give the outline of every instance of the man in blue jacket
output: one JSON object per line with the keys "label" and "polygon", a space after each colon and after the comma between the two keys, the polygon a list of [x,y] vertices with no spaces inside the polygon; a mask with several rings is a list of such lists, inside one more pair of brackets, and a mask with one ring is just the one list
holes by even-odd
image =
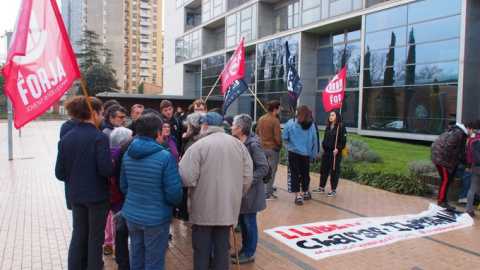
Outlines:
{"label": "man in blue jacket", "polygon": [[162,133],[163,121],[159,116],[149,113],[139,117],[136,124],[138,137],[130,145],[123,159],[120,180],[121,191],[127,195],[122,211],[122,215],[126,219],[131,241],[131,269],[165,269],[165,259],[169,234],[169,228],[173,206],[181,203],[183,192],[178,167],[171,153],[162,147],[163,138]]}

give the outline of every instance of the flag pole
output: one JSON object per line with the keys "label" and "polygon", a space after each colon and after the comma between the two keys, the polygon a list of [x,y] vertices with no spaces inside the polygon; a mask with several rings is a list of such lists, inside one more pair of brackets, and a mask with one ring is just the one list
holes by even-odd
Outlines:
{"label": "flag pole", "polygon": [[93,108],[90,101],[88,94],[86,90],[86,87],[82,77],[79,78],[81,83],[84,95],[86,98],[87,105],[89,109],[89,110],[94,122],[94,124],[97,130],[99,130],[99,124],[94,116]]}
{"label": "flag pole", "polygon": [[[339,119],[337,119],[337,124],[338,122],[337,129],[335,143],[335,148],[333,149],[337,149],[337,153],[335,154],[334,155],[333,170],[335,170],[336,166],[336,156],[338,153],[337,145],[338,141],[338,138],[340,126],[341,123],[338,123]],[[340,115],[341,113],[341,106],[340,108]]]}
{"label": "flag pole", "polygon": [[266,113],[267,111],[267,110],[262,103],[258,98],[256,94],[252,91],[250,87],[248,87],[248,89],[259,103],[265,111]]}
{"label": "flag pole", "polygon": [[205,101],[206,103],[209,97],[213,91],[214,89],[221,77],[221,74],[220,74],[217,79],[213,86],[212,87],[210,91],[205,99]]}

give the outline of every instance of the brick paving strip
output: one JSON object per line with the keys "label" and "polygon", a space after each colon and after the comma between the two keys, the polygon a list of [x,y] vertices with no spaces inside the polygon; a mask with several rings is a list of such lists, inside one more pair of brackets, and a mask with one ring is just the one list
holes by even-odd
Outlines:
{"label": "brick paving strip", "polygon": [[[259,242],[254,263],[241,266],[241,269],[416,269],[477,269],[480,262],[480,234],[477,226],[431,236],[396,242],[392,244],[331,257],[316,261],[295,251],[262,231],[280,226],[360,217],[391,216],[403,214],[418,213],[426,209],[431,200],[424,198],[396,194],[357,184],[351,181],[341,180],[336,198],[314,193],[313,200],[301,206],[294,205],[294,196],[286,192],[286,168],[280,165],[276,180],[278,200],[267,202],[267,209],[258,214]],[[13,133],[13,161],[8,161],[7,152],[7,123],[0,123],[0,147],[2,155],[0,161],[0,269],[66,269],[68,249],[71,235],[71,213],[65,207],[63,184],[54,177],[54,169],[60,121],[35,121],[23,127],[21,138],[15,129]],[[171,231],[173,235],[167,254],[167,269],[192,269],[191,224],[176,219],[172,221]],[[116,269],[116,265],[110,256],[104,256],[105,269]],[[312,189],[318,185],[319,175],[311,172]],[[237,233],[237,245],[241,247],[241,234]],[[237,269],[232,263],[230,269]]]}

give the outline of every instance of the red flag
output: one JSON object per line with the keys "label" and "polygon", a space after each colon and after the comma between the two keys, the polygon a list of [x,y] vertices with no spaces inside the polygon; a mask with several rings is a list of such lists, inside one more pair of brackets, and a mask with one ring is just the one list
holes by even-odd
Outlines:
{"label": "red flag", "polygon": [[347,64],[329,83],[324,89],[322,97],[324,107],[327,112],[333,109],[342,107],[342,103],[344,98],[344,94],[346,82],[346,76]]}
{"label": "red flag", "polygon": [[2,71],[6,79],[5,89],[6,93],[12,101],[14,108],[14,125],[18,129],[44,112],[60,99],[76,78],[81,77],[77,62],[55,0],[23,0],[12,38],[11,46],[8,51],[7,61]]}
{"label": "red flag", "polygon": [[222,94],[224,94],[226,90],[235,80],[240,79],[244,77],[244,37],[242,37],[241,43],[240,43],[232,56],[226,65],[224,69],[221,74],[222,78]]}

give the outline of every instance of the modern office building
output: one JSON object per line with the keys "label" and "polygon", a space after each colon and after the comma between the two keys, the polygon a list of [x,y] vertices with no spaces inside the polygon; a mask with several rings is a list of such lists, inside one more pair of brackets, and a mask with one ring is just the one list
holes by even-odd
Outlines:
{"label": "modern office building", "polygon": [[162,0],[125,0],[121,1],[115,0],[62,0],[62,15],[76,53],[81,50],[74,43],[80,39],[85,28],[92,31],[99,35],[99,40],[112,54],[112,65],[116,72],[116,78],[124,93],[139,93],[139,86],[143,81],[163,87],[162,74],[163,43],[162,28]]}
{"label": "modern office building", "polygon": [[[287,41],[304,87],[298,102],[311,106],[317,125],[324,125],[327,116],[322,103],[323,88],[344,66],[348,64],[346,89],[342,110],[343,120],[349,130],[364,135],[432,141],[446,129],[449,123],[473,121],[480,118],[480,49],[480,1],[470,0],[245,0],[177,0],[165,2],[165,29],[164,94],[206,97],[241,39],[245,36],[245,79],[254,93],[263,104],[272,99],[280,99],[283,109],[280,121],[285,122],[292,116],[287,101],[285,64],[285,45]],[[249,113],[257,119],[265,112],[251,93],[245,92],[226,114]],[[212,96],[220,96],[221,80],[213,89]]]}

